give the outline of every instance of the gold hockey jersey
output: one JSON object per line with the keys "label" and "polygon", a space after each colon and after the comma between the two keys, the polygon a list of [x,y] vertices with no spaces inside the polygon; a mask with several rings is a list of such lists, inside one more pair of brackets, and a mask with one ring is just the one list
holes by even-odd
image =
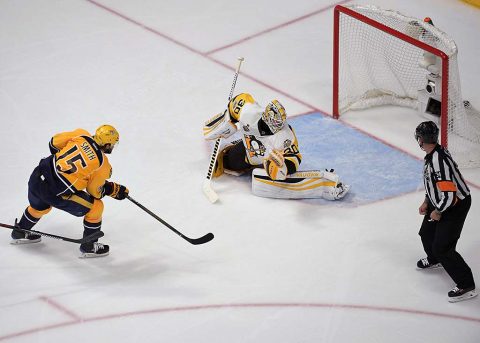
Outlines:
{"label": "gold hockey jersey", "polygon": [[72,192],[84,190],[96,198],[101,198],[105,181],[111,177],[112,169],[107,157],[95,142],[89,132],[83,129],[77,129],[73,131],[60,133],[53,136],[50,142],[50,150],[54,155],[53,164],[54,170],[57,176],[64,184],[67,190]]}

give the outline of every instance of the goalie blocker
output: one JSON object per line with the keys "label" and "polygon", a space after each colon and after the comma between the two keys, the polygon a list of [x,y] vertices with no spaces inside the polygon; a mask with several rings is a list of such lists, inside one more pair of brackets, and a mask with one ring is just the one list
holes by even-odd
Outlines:
{"label": "goalie blocker", "polygon": [[315,170],[309,171],[300,171],[287,176],[285,180],[272,180],[264,169],[257,168],[252,171],[252,190],[253,194],[262,197],[286,199],[296,199],[319,198],[323,198],[327,200],[338,200],[344,197],[350,189],[349,185],[342,184],[339,180],[338,175],[332,172]]}

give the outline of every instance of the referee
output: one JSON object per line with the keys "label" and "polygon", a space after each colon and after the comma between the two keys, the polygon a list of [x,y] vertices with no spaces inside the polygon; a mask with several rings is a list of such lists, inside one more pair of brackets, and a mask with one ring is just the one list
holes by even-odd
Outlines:
{"label": "referee", "polygon": [[433,121],[427,121],[419,124],[415,131],[415,137],[421,149],[426,152],[423,171],[426,194],[425,199],[419,208],[419,212],[424,218],[419,233],[427,257],[417,261],[417,268],[422,270],[443,267],[457,285],[448,294],[449,303],[473,298],[477,295],[472,271],[462,257],[455,249],[471,204],[470,191],[450,153],[438,143],[439,129]]}

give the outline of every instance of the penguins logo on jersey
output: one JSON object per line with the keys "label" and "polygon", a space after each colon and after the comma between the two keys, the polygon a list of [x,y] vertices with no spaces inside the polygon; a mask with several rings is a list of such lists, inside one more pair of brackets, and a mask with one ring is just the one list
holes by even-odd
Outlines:
{"label": "penguins logo on jersey", "polygon": [[266,149],[262,142],[257,139],[256,139],[254,135],[245,135],[245,139],[246,147],[250,157],[259,156],[264,156],[265,154]]}

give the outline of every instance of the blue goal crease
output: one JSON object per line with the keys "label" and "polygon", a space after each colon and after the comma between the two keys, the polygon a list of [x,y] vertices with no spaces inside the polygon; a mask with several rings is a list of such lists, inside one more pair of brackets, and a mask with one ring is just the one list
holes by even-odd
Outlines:
{"label": "blue goal crease", "polygon": [[[333,169],[340,177],[340,181],[351,186],[349,193],[341,200],[332,202],[324,199],[305,199],[300,201],[308,203],[344,207],[355,207],[393,198],[418,191],[423,188],[422,177],[423,162],[358,130],[319,112],[315,112],[295,117],[290,117],[288,121],[294,129],[298,139],[302,160],[299,170],[318,170]],[[245,182],[251,182],[251,175],[243,175],[240,179]],[[241,137],[234,135],[230,140],[231,141]]]}
{"label": "blue goal crease", "polygon": [[340,201],[346,205],[359,205],[391,198],[416,191],[421,188],[423,162],[410,156],[332,118],[318,113],[289,118],[289,122],[296,132],[302,157],[301,170],[314,170],[334,169],[339,176],[341,181],[352,186],[350,191],[345,198]]}

